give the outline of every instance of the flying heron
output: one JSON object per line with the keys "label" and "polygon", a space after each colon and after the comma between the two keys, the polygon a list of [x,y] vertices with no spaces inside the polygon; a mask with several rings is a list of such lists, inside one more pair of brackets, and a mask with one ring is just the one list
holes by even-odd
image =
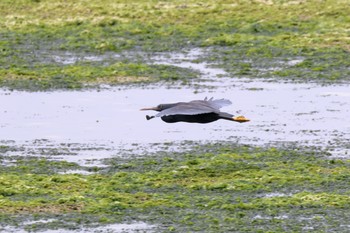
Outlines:
{"label": "flying heron", "polygon": [[156,117],[160,117],[164,122],[171,123],[181,122],[198,123],[209,123],[217,120],[222,119],[233,121],[241,123],[249,121],[250,120],[243,116],[239,116],[235,117],[234,115],[224,112],[221,112],[219,109],[225,106],[232,105],[231,101],[226,99],[215,99],[211,98],[209,99],[205,98],[204,100],[195,100],[188,102],[182,102],[166,104],[161,104],[155,107],[147,108],[143,108],[140,110],[154,110],[160,112],[154,116],[150,116],[146,115],[146,119],[149,120]]}

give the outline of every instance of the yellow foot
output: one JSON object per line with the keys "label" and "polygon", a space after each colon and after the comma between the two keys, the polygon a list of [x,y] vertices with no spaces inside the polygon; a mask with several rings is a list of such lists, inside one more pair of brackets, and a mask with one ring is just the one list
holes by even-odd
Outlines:
{"label": "yellow foot", "polygon": [[240,123],[251,121],[250,120],[243,116],[238,116],[236,117],[231,118],[234,119],[232,120]]}

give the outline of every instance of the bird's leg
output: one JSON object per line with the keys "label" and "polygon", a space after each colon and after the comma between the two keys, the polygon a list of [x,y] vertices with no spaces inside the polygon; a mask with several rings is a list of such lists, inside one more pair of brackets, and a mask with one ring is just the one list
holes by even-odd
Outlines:
{"label": "bird's leg", "polygon": [[153,118],[155,118],[155,116],[152,116],[146,115],[146,119],[149,120]]}
{"label": "bird's leg", "polygon": [[250,120],[243,116],[239,116],[235,117],[232,117],[232,120],[237,122],[242,123],[250,121]]}

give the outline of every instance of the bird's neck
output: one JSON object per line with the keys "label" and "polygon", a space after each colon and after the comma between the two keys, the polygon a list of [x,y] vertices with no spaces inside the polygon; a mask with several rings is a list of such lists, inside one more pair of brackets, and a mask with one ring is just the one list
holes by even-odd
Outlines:
{"label": "bird's neck", "polygon": [[172,103],[168,104],[162,104],[162,109],[160,111],[170,108],[171,108],[177,105],[177,103]]}

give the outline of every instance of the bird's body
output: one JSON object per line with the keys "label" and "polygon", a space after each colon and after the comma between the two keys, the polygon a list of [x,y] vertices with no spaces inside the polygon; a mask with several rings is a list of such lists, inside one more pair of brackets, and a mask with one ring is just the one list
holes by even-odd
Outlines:
{"label": "bird's body", "polygon": [[174,115],[162,116],[161,118],[164,122],[169,123],[183,122],[194,123],[209,123],[218,120],[218,114],[214,113],[203,113],[205,114],[189,115],[180,115],[182,114]]}
{"label": "bird's body", "polygon": [[193,123],[209,123],[221,119],[229,120],[239,122],[246,122],[250,120],[242,116],[235,117],[231,114],[219,111],[220,108],[231,104],[231,101],[225,99],[221,99],[215,100],[213,98],[209,99],[205,98],[204,100],[196,100],[188,102],[181,102],[169,104],[161,104],[156,107],[140,109],[143,110],[154,110],[160,112],[154,116],[146,116],[147,120],[157,117],[161,117],[162,120],[168,123],[184,122]]}

